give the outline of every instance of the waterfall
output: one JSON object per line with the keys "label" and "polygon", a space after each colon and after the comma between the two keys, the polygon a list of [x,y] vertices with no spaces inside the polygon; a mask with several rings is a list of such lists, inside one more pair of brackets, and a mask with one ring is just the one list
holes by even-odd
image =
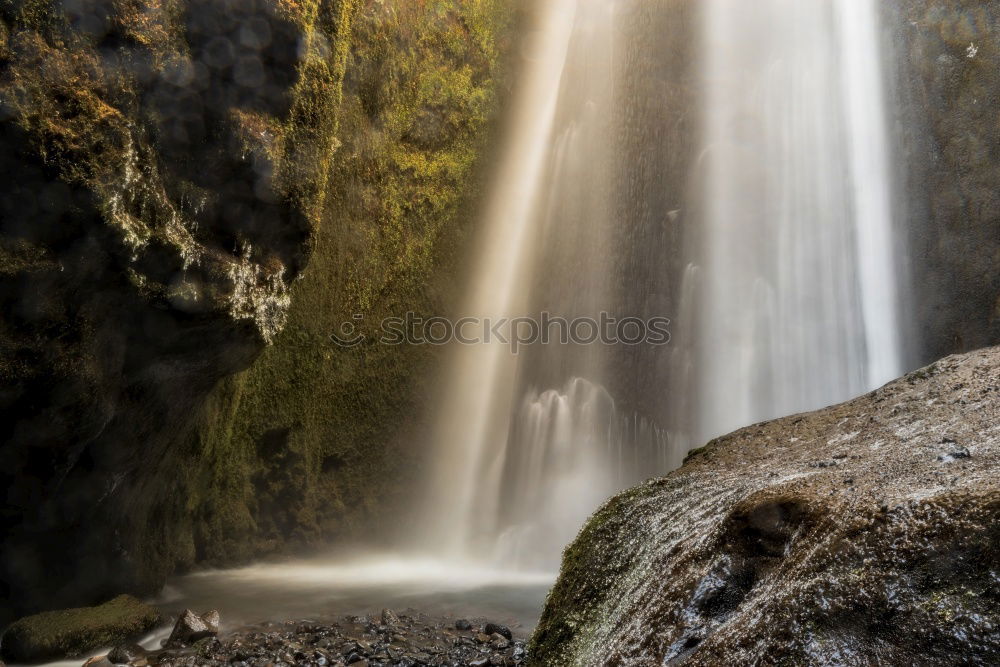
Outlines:
{"label": "waterfall", "polygon": [[870,389],[900,374],[890,187],[875,0],[804,2],[797,0],[707,0],[704,17],[706,93],[701,164],[701,218],[684,251],[689,261],[682,311],[676,316],[687,324],[685,369],[673,378],[675,392],[694,391],[688,415],[677,415],[692,446],[750,423],[833,404]]}
{"label": "waterfall", "polygon": [[[429,486],[431,525],[422,530],[433,548],[458,558],[494,559],[509,567],[552,571],[562,550],[592,511],[613,492],[667,468],[665,431],[615,398],[604,384],[609,350],[602,344],[534,345],[515,356],[503,342],[454,348],[434,436],[436,465]],[[608,251],[620,222],[614,216],[615,141],[618,110],[626,101],[618,97],[616,4],[615,0],[548,0],[536,4],[536,28],[528,39],[514,121],[484,223],[484,238],[462,315],[494,319],[547,312],[562,318],[593,317],[614,307],[613,255]]]}
{"label": "waterfall", "polygon": [[[703,37],[696,86],[666,70],[690,66],[653,18],[669,4],[629,0],[546,0],[534,4],[535,28],[526,41],[513,119],[482,226],[483,238],[461,315],[498,318],[545,312],[560,316],[666,316],[676,323],[677,341],[663,354],[646,344],[626,350],[604,345],[531,345],[516,355],[501,341],[452,349],[433,436],[433,462],[420,531],[429,549],[460,559],[494,560],[508,567],[550,571],[588,514],[614,492],[676,467],[687,449],[754,421],[829,405],[872,388],[900,373],[889,168],[874,0],[809,1],[797,0],[707,0],[697,5]],[[702,109],[699,138],[679,142],[688,107]],[[665,54],[647,70],[636,65],[651,48]],[[670,28],[674,41],[686,30]]]}
{"label": "waterfall", "polygon": [[[484,238],[462,315],[501,318],[523,313],[530,261],[530,227],[539,204],[558,102],[558,94],[564,71],[575,14],[575,0],[549,0],[538,7],[535,28],[524,40],[522,77],[506,147],[483,222]],[[430,547],[457,559],[468,555],[477,516],[493,516],[498,498],[481,490],[483,465],[503,447],[512,400],[515,364],[507,346],[497,341],[455,348],[446,375],[446,383],[433,439],[435,468],[429,486],[425,513],[434,519],[426,532]]]}

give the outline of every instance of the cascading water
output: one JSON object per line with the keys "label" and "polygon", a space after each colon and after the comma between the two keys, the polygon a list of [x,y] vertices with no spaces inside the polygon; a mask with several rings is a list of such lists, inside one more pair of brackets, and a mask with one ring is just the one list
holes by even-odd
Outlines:
{"label": "cascading water", "polygon": [[875,0],[841,0],[832,3],[795,0],[707,0],[705,11],[705,99],[704,150],[701,159],[701,217],[685,249],[689,263],[679,319],[686,325],[681,357],[672,381],[675,392],[694,392],[677,419],[691,447],[749,423],[833,404],[872,388],[900,374],[890,187]]}
{"label": "cascading water", "polygon": [[[545,311],[567,318],[600,314],[672,317],[678,337],[666,356],[645,345],[626,352],[600,345],[533,345],[515,357],[502,342],[456,349],[445,385],[435,440],[435,466],[423,530],[435,550],[459,557],[494,557],[506,567],[551,569],[585,517],[613,492],[676,466],[686,449],[754,421],[824,406],[857,394],[899,374],[891,198],[874,1],[710,0],[696,5],[705,31],[699,54],[704,66],[692,84],[674,71],[691,65],[664,41],[665,26],[649,20],[668,5],[608,0],[549,0],[535,6],[539,16],[504,161],[484,227],[485,241],[462,315],[498,318]],[[703,107],[700,152],[679,138],[693,99]],[[665,55],[648,70],[634,67],[648,49],[661,49]],[[686,187],[678,172],[694,174]]]}
{"label": "cascading water", "polygon": [[[603,344],[533,345],[516,357],[503,342],[495,343],[455,349],[435,438],[439,448],[429,510],[435,527],[426,531],[436,549],[444,548],[454,557],[494,558],[507,566],[551,571],[557,566],[559,553],[594,508],[612,493],[666,468],[664,431],[615,400],[603,385],[608,358]],[[613,255],[608,251],[620,222],[614,219],[615,129],[620,106],[616,81],[616,3],[612,0],[550,0],[538,4],[538,29],[532,37],[522,89],[505,160],[485,223],[487,240],[477,265],[470,297],[461,315],[496,318],[547,312],[570,321],[578,317],[597,318],[613,306]]]}

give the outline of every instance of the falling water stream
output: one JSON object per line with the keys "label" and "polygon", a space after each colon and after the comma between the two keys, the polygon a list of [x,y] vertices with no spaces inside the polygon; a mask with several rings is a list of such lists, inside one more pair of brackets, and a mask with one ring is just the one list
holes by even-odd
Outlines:
{"label": "falling water stream", "polygon": [[[680,249],[685,269],[674,312],[657,313],[679,323],[676,354],[668,372],[650,376],[637,392],[660,394],[671,423],[659,423],[631,410],[606,387],[611,353],[599,344],[580,350],[541,345],[516,358],[500,345],[458,350],[439,417],[434,488],[449,490],[450,504],[438,496],[428,513],[437,529],[435,541],[470,559],[494,558],[512,568],[551,568],[586,516],[614,491],[669,470],[683,451],[753,422],[844,401],[900,374],[891,192],[875,1],[708,0],[702,4],[701,152],[691,171],[698,176]],[[537,110],[511,134],[509,158],[523,181],[505,175],[497,182],[495,205],[485,223],[490,238],[472,282],[474,300],[466,314],[515,316],[546,310],[569,318],[606,311],[621,317],[620,298],[612,289],[622,265],[643,252],[650,239],[630,234],[631,248],[613,250],[619,229],[629,227],[636,207],[616,206],[614,168],[647,156],[616,154],[615,139],[621,108],[644,103],[638,96],[666,94],[654,88],[626,89],[619,80],[620,43],[631,38],[619,16],[630,4],[599,0],[560,1],[539,33],[548,47],[531,62],[521,103]],[[639,127],[641,152],[663,151],[651,129]]]}
{"label": "falling water stream", "polygon": [[[442,606],[454,612],[495,612],[533,624],[562,550],[592,511],[613,492],[676,467],[688,449],[751,422],[836,403],[900,374],[893,214],[876,0],[704,0],[698,4],[702,39],[695,52],[694,91],[665,85],[663,73],[636,71],[626,56],[646,13],[659,10],[639,0],[540,0],[532,4],[534,30],[523,40],[521,73],[508,136],[481,226],[482,239],[461,315],[498,318],[547,312],[570,318],[608,312],[621,318],[634,303],[673,322],[668,354],[644,345],[633,349],[624,381],[616,348],[594,345],[532,345],[516,356],[501,342],[452,349],[438,407],[426,497],[419,510],[420,547],[408,546],[406,558],[361,557],[203,573],[173,580],[160,602],[166,607],[218,607],[231,617],[290,617],[387,605]],[[664,198],[655,164],[668,150],[663,131],[646,122],[679,96],[700,114],[699,132],[679,195]],[[638,50],[677,48],[653,33]]]}
{"label": "falling water stream", "polygon": [[676,420],[684,446],[697,447],[710,439],[751,423],[821,407],[858,395],[896,377],[902,371],[898,340],[895,256],[892,238],[891,191],[875,0],[842,0],[834,3],[793,0],[707,0],[705,16],[705,109],[701,195],[703,216],[686,243],[687,270],[679,319],[687,328],[679,346],[688,357],[672,378],[673,394],[694,394]]}

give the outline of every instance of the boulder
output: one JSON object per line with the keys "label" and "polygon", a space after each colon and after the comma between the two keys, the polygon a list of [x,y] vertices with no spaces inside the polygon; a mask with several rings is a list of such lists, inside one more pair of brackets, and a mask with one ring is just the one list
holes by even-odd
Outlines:
{"label": "boulder", "polygon": [[123,595],[98,606],[45,612],[20,619],[9,626],[2,638],[2,654],[5,659],[14,662],[34,662],[52,659],[78,657],[96,649],[114,645],[140,636],[152,630],[161,619],[157,610],[128,595]]}
{"label": "boulder", "polygon": [[508,640],[512,640],[512,631],[506,626],[490,622],[485,624],[483,632],[488,635],[498,634]]}
{"label": "boulder", "polygon": [[199,640],[217,635],[219,631],[220,616],[218,611],[212,610],[200,615],[187,608],[177,620],[173,629],[165,644],[169,647],[189,645]]}
{"label": "boulder", "polygon": [[1000,594],[995,581],[1000,568],[1000,347],[948,358],[859,398],[827,409],[751,426],[716,440],[690,455],[683,468],[619,495],[597,511],[565,553],[561,573],[547,601],[528,654],[535,665],[620,664],[640,665],[849,664],[1000,664]]}
{"label": "boulder", "polygon": [[144,648],[136,644],[120,644],[110,651],[107,657],[113,664],[134,664],[145,660],[148,653]]}

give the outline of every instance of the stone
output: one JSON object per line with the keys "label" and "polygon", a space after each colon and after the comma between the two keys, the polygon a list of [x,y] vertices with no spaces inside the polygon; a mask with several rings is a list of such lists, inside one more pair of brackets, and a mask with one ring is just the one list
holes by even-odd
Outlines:
{"label": "stone", "polygon": [[971,454],[967,448],[961,448],[949,452],[946,454],[938,456],[937,460],[942,462],[949,463],[958,460],[971,458]]}
{"label": "stone", "polygon": [[507,639],[508,640],[512,640],[512,631],[506,626],[494,623],[487,623],[484,627],[483,632],[487,635],[498,634]]}
{"label": "stone", "polygon": [[112,663],[119,664],[129,664],[146,658],[147,652],[144,648],[136,644],[120,644],[110,651],[107,657]]}
{"label": "stone", "polygon": [[152,630],[160,622],[160,615],[157,610],[128,595],[123,595],[98,606],[45,612],[20,619],[9,626],[3,636],[1,651],[4,659],[13,662],[33,662],[79,657],[102,647],[111,646],[142,636]]}
{"label": "stone", "polygon": [[[844,404],[750,426],[716,439],[689,457],[682,468],[618,495],[597,512],[565,551],[561,570],[530,643],[529,658],[538,665],[683,664],[690,667],[732,664],[842,664],[877,654],[879,664],[927,664],[1000,664],[1000,613],[994,581],[1000,566],[1000,437],[1000,346],[945,359]],[[945,477],[935,456],[943,433],[975,454],[951,464]],[[849,443],[851,455],[832,468],[819,469],[810,464],[829,455],[830,443]]]}
{"label": "stone", "polygon": [[113,667],[116,665],[106,656],[95,656],[90,658],[83,663],[83,667]]}
{"label": "stone", "polygon": [[387,626],[392,626],[397,625],[401,622],[399,618],[391,609],[383,609],[380,616],[382,625]]}
{"label": "stone", "polygon": [[171,647],[189,645],[201,639],[217,636],[219,630],[220,616],[217,610],[213,610],[200,615],[186,608],[177,620],[171,633],[166,642],[166,646]]}

